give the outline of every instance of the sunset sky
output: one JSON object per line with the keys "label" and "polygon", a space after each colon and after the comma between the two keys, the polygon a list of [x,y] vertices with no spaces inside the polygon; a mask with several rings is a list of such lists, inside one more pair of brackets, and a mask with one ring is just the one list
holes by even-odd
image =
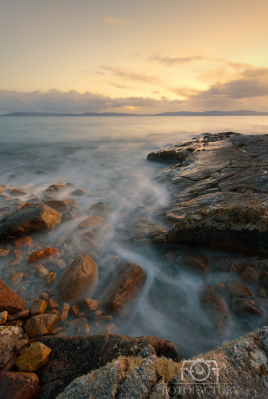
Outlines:
{"label": "sunset sky", "polygon": [[0,49],[1,53],[0,72],[0,113],[19,111],[82,112],[116,112],[155,113],[169,111],[194,111],[247,109],[259,111],[268,111],[268,0],[81,0],[0,0]]}

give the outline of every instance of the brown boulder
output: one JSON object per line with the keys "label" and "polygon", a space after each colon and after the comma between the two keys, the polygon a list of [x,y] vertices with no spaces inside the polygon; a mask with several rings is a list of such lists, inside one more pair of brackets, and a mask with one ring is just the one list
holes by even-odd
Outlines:
{"label": "brown boulder", "polygon": [[0,280],[0,312],[4,311],[8,311],[10,315],[14,314],[22,310],[26,310],[27,308],[25,301],[16,294],[10,289]]}
{"label": "brown boulder", "polygon": [[25,331],[27,332],[28,336],[33,337],[35,337],[41,335],[50,333],[58,322],[59,318],[57,315],[51,314],[42,314],[31,317],[24,326]]}
{"label": "brown boulder", "polygon": [[247,266],[243,268],[240,274],[240,278],[244,281],[251,283],[259,283],[259,275],[255,268],[254,268],[250,266]]}
{"label": "brown boulder", "polygon": [[21,238],[14,241],[14,246],[19,248],[28,247],[32,244],[33,240],[32,237],[27,236],[22,238]]}
{"label": "brown boulder", "polygon": [[96,215],[101,217],[105,217],[107,214],[107,206],[105,202],[99,202],[90,206],[86,213],[90,215]]}
{"label": "brown boulder", "polygon": [[106,289],[100,298],[100,302],[102,306],[111,311],[117,315],[126,315],[127,309],[138,296],[141,291],[146,283],[147,277],[146,273],[136,264],[130,262],[125,265]]}
{"label": "brown boulder", "polygon": [[32,372],[37,370],[38,369],[46,363],[51,352],[51,349],[39,342],[34,342],[31,346],[26,349],[18,358],[15,363],[19,370],[23,372]]}
{"label": "brown boulder", "polygon": [[185,267],[190,268],[190,269],[202,272],[208,272],[209,270],[209,260],[203,256],[194,254],[181,254],[177,259],[177,264],[182,265]]}
{"label": "brown boulder", "polygon": [[12,372],[4,372],[0,377],[0,392],[3,393],[5,399],[34,399],[38,392],[39,380],[36,374],[32,373]]}
{"label": "brown boulder", "polygon": [[40,259],[49,258],[60,257],[60,252],[58,249],[54,248],[47,248],[40,251],[36,251],[31,254],[28,261],[28,265],[29,264],[42,260]]}
{"label": "brown boulder", "polygon": [[235,296],[253,296],[253,292],[250,289],[239,282],[235,280],[230,280],[227,285],[227,289]]}
{"label": "brown boulder", "polygon": [[94,295],[98,281],[98,268],[95,262],[90,256],[86,255],[79,255],[65,271],[62,276],[58,285],[58,291],[61,299],[65,301],[71,302],[76,301],[82,299],[86,296],[91,297]]}
{"label": "brown boulder", "polygon": [[65,201],[57,200],[45,200],[44,203],[48,206],[52,208],[61,214],[63,214],[69,211],[69,206]]}
{"label": "brown boulder", "polygon": [[52,191],[61,191],[66,189],[67,188],[63,185],[52,185],[48,188],[50,189],[51,187]]}
{"label": "brown boulder", "polygon": [[14,196],[29,195],[29,192],[27,190],[21,189],[8,189],[10,190],[6,190],[8,191],[10,195]]}
{"label": "brown boulder", "polygon": [[[19,346],[23,346],[24,345],[19,343],[23,340],[24,333],[23,329],[21,327],[13,326],[8,326],[4,325],[6,326],[1,326],[0,331],[0,370],[6,363],[16,351],[15,347],[16,347],[17,342]],[[8,367],[7,365],[6,371],[12,369],[13,366],[15,362],[15,360],[14,359]]]}
{"label": "brown boulder", "polygon": [[98,309],[99,305],[99,302],[96,300],[90,299],[86,299],[86,297],[83,301],[83,304],[86,310],[90,311],[94,311]]}
{"label": "brown boulder", "polygon": [[71,195],[78,196],[82,196],[86,195],[86,193],[83,189],[79,188],[80,189],[74,190],[75,191],[71,192]]}
{"label": "brown boulder", "polygon": [[53,209],[43,204],[37,203],[21,209],[1,219],[0,224],[0,240],[13,240],[17,238],[26,236],[34,232],[41,231],[50,230],[54,228],[57,224],[60,224],[61,220],[59,213]]}
{"label": "brown boulder", "polygon": [[102,217],[94,215],[95,216],[91,216],[83,221],[79,226],[80,229],[89,228],[93,229],[97,229],[101,227],[105,222],[105,221]]}

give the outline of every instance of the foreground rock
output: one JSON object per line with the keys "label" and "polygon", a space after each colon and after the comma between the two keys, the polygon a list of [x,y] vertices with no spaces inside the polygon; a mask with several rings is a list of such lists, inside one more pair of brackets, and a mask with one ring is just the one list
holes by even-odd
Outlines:
{"label": "foreground rock", "polygon": [[[158,180],[166,182],[173,196],[170,206],[162,210],[167,220],[176,224],[168,233],[168,242],[198,248],[208,248],[253,255],[268,256],[268,212],[267,208],[268,190],[267,160],[268,150],[268,136],[246,136],[233,133],[224,133],[222,134],[207,134],[201,139],[195,139],[171,150],[170,156],[166,150],[147,157],[151,160],[168,159],[174,164],[158,173]],[[183,155],[180,161],[175,159],[183,151]]]}
{"label": "foreground rock", "polygon": [[61,299],[68,302],[72,302],[77,301],[84,298],[84,297],[91,298],[95,292],[98,281],[98,269],[96,264],[90,256],[86,255],[79,255],[65,271],[62,276],[60,281],[58,285],[58,291]]}
{"label": "foreground rock", "polygon": [[11,315],[16,313],[22,310],[26,310],[27,309],[27,305],[23,299],[21,298],[10,289],[0,280],[0,312],[6,311]]}
{"label": "foreground rock", "polygon": [[61,222],[61,219],[59,213],[53,209],[43,204],[39,203],[22,208],[8,216],[5,217],[0,220],[0,240],[4,241],[13,240],[17,238],[26,236],[34,232],[44,231],[53,229],[55,226]]}
{"label": "foreground rock", "polygon": [[50,333],[58,322],[59,318],[57,315],[51,314],[39,314],[41,315],[34,316],[29,319],[26,323],[24,327],[25,330],[29,336],[30,337],[35,337],[41,335]]}
{"label": "foreground rock", "polygon": [[35,371],[45,364],[46,363],[51,352],[51,349],[39,342],[35,342],[20,355],[15,363],[19,370],[23,372],[31,372]]}
{"label": "foreground rock", "polygon": [[52,352],[46,364],[36,372],[40,381],[40,399],[48,399],[56,397],[56,395],[63,391],[67,385],[71,383],[74,379],[82,376],[105,365],[122,356],[137,356],[141,349],[145,348],[149,344],[153,347],[157,355],[166,357],[178,362],[178,353],[176,347],[172,342],[163,340],[157,337],[147,336],[132,338],[127,336],[113,335],[95,335],[93,336],[68,337],[58,336],[49,336],[38,339],[42,343],[50,348]]}
{"label": "foreground rock", "polygon": [[8,399],[34,399],[38,392],[38,388],[39,382],[38,378],[35,373],[12,372],[4,372],[0,377],[0,391],[3,395],[3,398]]}
{"label": "foreground rock", "polygon": [[126,316],[127,314],[128,308],[138,296],[142,290],[147,280],[147,276],[145,272],[137,265],[133,263],[129,262],[121,270],[103,293],[99,301],[103,307],[111,311],[118,316]]}
{"label": "foreground rock", "polygon": [[[21,327],[13,326],[1,326],[0,329],[0,370],[16,351],[16,345],[23,346],[24,342],[21,341],[23,341],[24,333],[23,329]],[[11,363],[6,369],[6,371],[10,370],[14,364],[15,360],[11,362]]]}

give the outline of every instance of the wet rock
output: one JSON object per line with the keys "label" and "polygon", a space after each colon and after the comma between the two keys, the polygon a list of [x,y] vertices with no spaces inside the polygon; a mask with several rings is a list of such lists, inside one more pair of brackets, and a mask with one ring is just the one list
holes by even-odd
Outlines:
{"label": "wet rock", "polygon": [[97,300],[89,299],[84,298],[83,300],[83,304],[86,310],[91,311],[95,311],[99,306],[99,302]]}
{"label": "wet rock", "polygon": [[24,328],[27,333],[30,337],[35,337],[43,334],[47,334],[51,332],[57,323],[59,319],[60,318],[56,315],[50,314],[43,314],[35,316],[34,316],[29,320],[28,320],[24,326]]}
{"label": "wet rock", "polygon": [[24,275],[24,273],[22,272],[18,272],[16,273],[11,277],[10,281],[13,286],[19,285],[18,284],[22,279]]}
{"label": "wet rock", "polygon": [[64,201],[56,200],[45,200],[44,203],[48,206],[52,208],[62,215],[63,214],[69,211],[69,204]]}
{"label": "wet rock", "polygon": [[15,249],[11,254],[13,260],[8,263],[5,267],[4,270],[7,270],[13,267],[14,266],[19,265],[23,258],[23,252],[19,249]]}
{"label": "wet rock", "polygon": [[37,275],[41,277],[43,277],[47,275],[49,273],[47,269],[42,265],[40,265],[36,270]]}
{"label": "wet rock", "polygon": [[153,152],[147,155],[147,160],[152,161],[162,162],[169,163],[177,163],[185,161],[188,156],[190,155],[191,151],[183,150],[177,151],[177,149],[169,149],[167,150],[160,151],[156,152]]}
{"label": "wet rock", "polygon": [[0,249],[0,257],[6,257],[10,252],[10,250]]}
{"label": "wet rock", "polygon": [[46,311],[47,306],[47,302],[43,300],[39,299],[35,299],[32,304],[31,309],[31,315],[33,316],[37,315],[42,314]]}
{"label": "wet rock", "polygon": [[70,309],[71,313],[75,316],[77,316],[79,314],[80,310],[79,306],[77,305],[73,305]]}
{"label": "wet rock", "polygon": [[54,185],[56,184],[52,185],[48,188],[51,188],[55,191],[62,191],[66,189],[67,188],[63,185]]}
{"label": "wet rock", "polygon": [[72,198],[68,198],[63,200],[62,201],[69,206],[71,212],[75,212],[79,207],[79,204]]}
{"label": "wet rock", "polygon": [[106,203],[104,202],[99,202],[90,206],[88,210],[85,212],[89,215],[96,215],[101,217],[104,218],[106,217],[108,212]]}
{"label": "wet rock", "polygon": [[102,306],[111,311],[115,314],[119,316],[126,316],[127,312],[127,309],[139,295],[143,288],[147,280],[147,276],[145,272],[137,265],[130,262],[125,265],[110,284],[105,290],[100,299],[101,306]]}
{"label": "wet rock", "polygon": [[248,266],[244,267],[240,274],[240,278],[244,281],[251,283],[254,282],[259,283],[259,275],[257,271],[252,267],[251,266]]}
{"label": "wet rock", "polygon": [[177,259],[177,264],[200,272],[208,272],[209,270],[209,260],[203,256],[194,254],[181,254]]}
{"label": "wet rock", "polygon": [[35,371],[45,364],[46,363],[51,352],[51,349],[39,342],[34,342],[31,346],[24,351],[18,358],[15,364],[21,372],[31,372]]}
{"label": "wet rock", "polygon": [[254,306],[252,302],[244,298],[240,298],[236,297],[232,299],[231,304],[231,308],[236,312],[241,313],[249,313],[259,315],[261,315],[261,312]]}
{"label": "wet rock", "polygon": [[[22,328],[14,326],[1,326],[0,331],[0,370],[2,368],[15,352],[15,346],[17,342],[21,341],[24,335],[24,332]],[[8,371],[12,369],[15,362],[16,361],[12,361],[11,364],[4,370]]]}
{"label": "wet rock", "polygon": [[2,325],[6,323],[8,315],[8,312],[6,311],[2,312],[0,314],[0,325]]}
{"label": "wet rock", "polygon": [[83,189],[79,188],[80,189],[77,189],[72,192],[71,191],[71,195],[78,196],[82,196],[86,195],[86,193]]}
{"label": "wet rock", "polygon": [[76,219],[76,215],[72,212],[68,211],[70,212],[66,212],[62,217],[62,222],[66,222],[71,220]]}
{"label": "wet rock", "polygon": [[58,285],[58,291],[61,299],[65,301],[70,302],[76,301],[85,297],[85,296],[92,297],[96,289],[98,281],[98,269],[96,264],[90,256],[86,255],[79,255],[65,271],[62,275],[60,281]]}
{"label": "wet rock", "polygon": [[253,292],[250,289],[239,282],[235,280],[230,280],[227,285],[227,289],[231,292],[232,295],[240,297],[247,296],[253,296]]}
{"label": "wet rock", "polygon": [[95,230],[93,229],[98,229],[104,225],[105,221],[102,217],[94,215],[86,219],[79,225],[79,229],[89,228]]}
{"label": "wet rock", "polygon": [[49,297],[50,296],[46,293],[44,292],[40,294],[40,299],[42,299],[46,301],[48,301]]}
{"label": "wet rock", "polygon": [[79,378],[71,383],[61,394],[57,396],[57,399],[85,398],[88,397],[103,399],[107,398],[111,399],[115,399],[117,396],[118,386],[123,380],[125,373],[127,369],[127,364],[125,360],[118,360],[113,363],[104,367],[101,370],[97,370],[88,375]]}
{"label": "wet rock", "polygon": [[56,300],[52,298],[48,300],[48,308],[51,309],[56,309],[60,307],[60,306]]}
{"label": "wet rock", "polygon": [[0,312],[5,311],[9,311],[7,312],[11,315],[16,313],[19,311],[28,309],[27,308],[27,306],[24,300],[21,298],[10,289],[0,280]]}
{"label": "wet rock", "polygon": [[10,215],[5,217],[0,220],[0,240],[13,240],[17,238],[26,236],[34,232],[41,231],[52,230],[55,226],[61,222],[60,215],[56,211],[49,207],[43,204],[35,204],[19,210]]}
{"label": "wet rock", "polygon": [[92,254],[92,256],[97,254],[98,250],[98,245],[91,239],[84,235],[82,235],[80,240],[80,244],[84,251]]}
{"label": "wet rock", "polygon": [[52,284],[53,282],[57,277],[56,273],[52,272],[47,273],[44,277],[44,282],[48,285]]}
{"label": "wet rock", "polygon": [[29,265],[33,263],[41,261],[43,259],[49,258],[60,257],[60,252],[58,249],[54,248],[47,248],[40,251],[36,251],[31,254],[29,258],[28,263]]}
{"label": "wet rock", "polygon": [[212,322],[217,328],[219,332],[225,333],[225,330],[229,321],[229,315],[228,310],[227,310],[219,296],[211,285],[205,287],[200,297],[200,301],[205,307],[211,315],[212,321]]}
{"label": "wet rock", "polygon": [[15,196],[29,195],[29,192],[27,190],[21,189],[8,189],[10,190],[6,190],[8,191],[10,195]]}
{"label": "wet rock", "polygon": [[0,390],[4,395],[4,399],[34,399],[38,392],[39,381],[37,375],[33,373],[11,372],[4,372],[0,377]]}
{"label": "wet rock", "polygon": [[118,399],[124,399],[129,396],[134,399],[146,399],[149,393],[157,380],[157,375],[155,367],[155,363],[156,357],[152,356],[143,362],[142,364],[132,371],[122,383],[119,389]]}
{"label": "wet rock", "polygon": [[26,319],[30,317],[31,313],[30,309],[26,309],[28,310],[23,310],[16,313],[12,315],[9,315],[8,318],[9,321],[17,320],[22,319]]}
{"label": "wet rock", "polygon": [[84,317],[78,317],[70,322],[69,325],[70,329],[75,332],[77,331],[78,332],[82,331],[85,325],[88,325],[88,320]]}
{"label": "wet rock", "polygon": [[14,242],[14,246],[19,248],[23,248],[28,247],[32,245],[33,241],[32,237],[27,236],[25,237],[24,237],[20,239],[15,240]]}
{"label": "wet rock", "polygon": [[59,316],[59,318],[62,323],[66,321],[68,317],[70,308],[70,305],[68,303],[64,303],[61,308]]}
{"label": "wet rock", "polygon": [[64,260],[62,259],[51,259],[49,262],[49,266],[55,267],[53,266],[55,266],[60,270],[62,270],[66,268],[66,264]]}

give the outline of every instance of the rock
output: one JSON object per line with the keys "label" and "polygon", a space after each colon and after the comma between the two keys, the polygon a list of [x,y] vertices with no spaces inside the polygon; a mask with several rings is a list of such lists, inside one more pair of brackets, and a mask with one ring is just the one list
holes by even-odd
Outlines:
{"label": "rock", "polygon": [[148,397],[148,399],[169,399],[169,391],[166,383],[163,378],[159,378],[161,379],[156,383]]}
{"label": "rock", "polygon": [[79,207],[79,204],[72,198],[68,198],[63,200],[61,200],[69,206],[71,212],[75,212]]}
{"label": "rock", "polygon": [[66,189],[67,188],[63,185],[51,185],[49,188],[53,189],[53,191],[62,191]]}
{"label": "rock", "polygon": [[15,196],[29,195],[29,192],[27,190],[19,189],[8,189],[10,190],[6,190],[8,191],[10,195]]}
{"label": "rock", "polygon": [[200,297],[201,302],[209,312],[210,313],[212,317],[212,321],[216,326],[219,332],[224,332],[227,323],[229,318],[229,314],[222,301],[211,285],[205,287]]}
{"label": "rock", "polygon": [[98,229],[104,225],[105,221],[102,217],[94,215],[86,219],[79,225],[79,229],[89,228],[94,229]]}
{"label": "rock", "polygon": [[28,320],[24,326],[24,328],[27,333],[30,337],[35,337],[41,335],[50,333],[58,322],[59,318],[57,315],[49,314],[40,314],[42,315],[37,315],[32,317]]}
{"label": "rock", "polygon": [[147,160],[152,161],[162,162],[169,163],[175,163],[182,162],[186,160],[187,156],[189,156],[191,152],[184,149],[184,150],[177,151],[176,149],[167,149],[169,150],[165,150],[157,152],[153,152],[147,155]]}
{"label": "rock", "polygon": [[8,316],[8,320],[11,321],[15,320],[26,319],[30,317],[31,315],[31,313],[29,309],[21,311],[20,311],[15,314],[14,314],[10,316]]}
{"label": "rock", "polygon": [[83,299],[83,304],[86,310],[90,311],[94,311],[99,307],[99,303],[97,300],[89,299],[85,299],[87,298]]}
{"label": "rock", "polygon": [[56,273],[52,272],[47,273],[44,277],[44,282],[48,285],[49,285],[55,280],[57,276]]}
{"label": "rock", "polygon": [[82,300],[85,296],[92,297],[96,289],[98,281],[98,269],[96,264],[90,256],[86,255],[79,255],[65,271],[62,275],[60,281],[58,285],[58,291],[61,299],[65,301],[71,302],[76,301],[81,299]]}
{"label": "rock", "polygon": [[244,281],[251,283],[254,282],[259,283],[259,279],[260,280],[258,272],[254,268],[250,266],[247,266],[243,268],[240,274],[240,278]]}
{"label": "rock", "polygon": [[77,316],[79,314],[80,310],[79,306],[77,305],[73,305],[70,309],[71,313],[75,316]]}
{"label": "rock", "polygon": [[66,222],[71,220],[76,219],[76,215],[72,212],[68,211],[70,212],[66,212],[63,216],[62,214],[62,222]]}
{"label": "rock", "polygon": [[62,323],[66,321],[67,320],[70,308],[70,305],[68,303],[64,303],[61,308],[59,318]]}
{"label": "rock", "polygon": [[0,249],[0,257],[6,257],[10,252],[10,250]]}
{"label": "rock", "polygon": [[83,232],[83,236],[88,238],[89,239],[93,239],[95,235],[96,234],[92,231],[94,230],[90,230],[88,231],[84,233]]}
{"label": "rock", "polygon": [[268,272],[263,272],[261,276],[261,280],[262,282],[265,286],[266,287],[268,288]]}
{"label": "rock", "polygon": [[44,292],[40,294],[40,299],[42,299],[46,301],[48,301],[49,297],[50,296],[46,293]]}
{"label": "rock", "polygon": [[177,260],[177,264],[182,265],[185,267],[201,272],[208,272],[209,270],[209,260],[203,256],[194,254],[190,254],[186,253],[188,254],[183,254],[178,257]]}
{"label": "rock", "polygon": [[21,298],[10,289],[0,280],[0,312],[6,311],[11,315],[16,313],[19,311],[28,309],[27,308],[27,306],[24,300]]}
{"label": "rock", "polygon": [[38,377],[33,373],[11,372],[4,372],[0,377],[0,390],[4,395],[4,399],[34,399],[38,393],[38,389],[39,383]]}
{"label": "rock", "polygon": [[250,289],[239,282],[235,280],[230,280],[227,285],[227,289],[235,296],[253,296],[253,292]]}
{"label": "rock", "polygon": [[60,307],[60,306],[56,300],[52,298],[50,300],[49,298],[48,304],[48,308],[51,309],[55,309]]}
{"label": "rock", "polygon": [[[0,329],[0,370],[12,356],[15,352],[15,345],[23,339],[24,333],[23,329],[21,327],[13,326],[1,326]],[[12,368],[15,362],[16,361],[12,361],[11,364],[4,370],[8,371]]]}
{"label": "rock", "polygon": [[52,230],[55,226],[61,222],[60,215],[54,210],[50,208],[43,204],[35,204],[19,210],[10,215],[5,217],[0,220],[0,240],[13,240],[17,238],[26,236],[34,232],[41,231]]}
{"label": "rock", "polygon": [[156,366],[155,363],[156,358],[157,357],[153,356],[143,361],[143,363],[132,371],[130,373],[127,377],[122,383],[120,387],[117,395],[118,399],[124,399],[128,397],[135,399],[143,399],[147,398],[149,393],[157,380]]}
{"label": "rock", "polygon": [[98,246],[94,241],[90,239],[86,236],[82,235],[80,241],[81,246],[85,252],[88,252],[92,254],[92,256],[96,255],[96,254],[98,251]]}
{"label": "rock", "polygon": [[1,185],[0,187],[0,193],[1,195],[4,191],[4,189]]}
{"label": "rock", "polygon": [[165,341],[157,337],[148,336],[135,338],[119,335],[95,335],[91,336],[78,336],[74,337],[56,336],[50,336],[38,338],[38,341],[43,343],[52,350],[51,356],[45,366],[36,371],[40,381],[40,399],[48,399],[56,397],[68,385],[76,378],[82,376],[102,367],[121,356],[136,356],[140,350],[149,344],[154,348],[158,356],[164,356],[178,362],[178,355],[177,348],[169,341]]}
{"label": "rock", "polygon": [[25,237],[24,237],[20,239],[15,240],[14,242],[14,246],[20,248],[28,247],[32,245],[33,241],[32,237],[27,236]]}
{"label": "rock", "polygon": [[8,312],[6,311],[4,311],[0,313],[0,325],[2,325],[6,323],[8,315]]}
{"label": "rock", "polygon": [[31,372],[35,371],[45,364],[46,363],[51,352],[51,349],[39,342],[34,342],[31,346],[24,351],[18,358],[15,364],[21,372]]}
{"label": "rock", "polygon": [[82,189],[80,188],[71,192],[71,195],[78,196],[82,196],[86,195],[86,192]]}
{"label": "rock", "polygon": [[37,262],[43,259],[49,258],[60,257],[60,252],[58,249],[54,248],[47,248],[40,251],[36,251],[31,254],[29,258],[28,263],[29,265],[33,263]]}
{"label": "rock", "polygon": [[103,307],[111,311],[118,316],[126,316],[128,308],[138,296],[142,290],[147,280],[147,276],[145,272],[137,265],[130,262],[125,265],[110,284],[104,291],[99,301]]}
{"label": "rock", "polygon": [[261,312],[248,300],[244,298],[240,298],[236,297],[232,299],[231,304],[231,308],[236,312],[241,313],[250,313],[258,315],[261,315]]}
{"label": "rock", "polygon": [[19,249],[17,249],[12,252],[12,254],[13,260],[8,263],[5,267],[4,269],[6,270],[10,268],[19,264],[23,258],[23,252]]}
{"label": "rock", "polygon": [[147,358],[153,356],[157,356],[154,348],[149,344],[141,350],[137,355],[139,357],[143,358]]}
{"label": "rock", "polygon": [[106,217],[108,212],[106,203],[104,202],[99,202],[90,206],[86,213],[90,215],[96,215],[102,217]]}
{"label": "rock", "polygon": [[52,208],[61,214],[61,215],[69,211],[69,204],[64,201],[56,200],[45,200],[44,203],[48,206]]}
{"label": "rock", "polygon": [[47,269],[42,265],[40,265],[36,270],[37,275],[41,277],[43,277],[47,275],[49,273]]}
{"label": "rock", "polygon": [[31,309],[31,315],[33,316],[37,315],[42,314],[46,311],[47,306],[47,302],[43,300],[39,299],[35,299],[32,304]]}
{"label": "rock", "polygon": [[59,270],[62,270],[66,268],[66,264],[64,260],[62,259],[54,259],[56,258],[49,260],[49,266],[54,266],[52,267],[56,266]]}
{"label": "rock", "polygon": [[72,382],[61,394],[57,396],[57,399],[85,398],[114,399],[117,397],[118,385],[123,381],[125,373],[127,369],[127,365],[126,361],[122,359],[123,360],[118,360],[104,367],[100,370],[93,371],[91,374],[81,377]]}
{"label": "rock", "polygon": [[15,273],[11,278],[10,281],[13,286],[16,286],[22,279],[24,275],[24,273],[22,272],[17,272],[19,273]]}

